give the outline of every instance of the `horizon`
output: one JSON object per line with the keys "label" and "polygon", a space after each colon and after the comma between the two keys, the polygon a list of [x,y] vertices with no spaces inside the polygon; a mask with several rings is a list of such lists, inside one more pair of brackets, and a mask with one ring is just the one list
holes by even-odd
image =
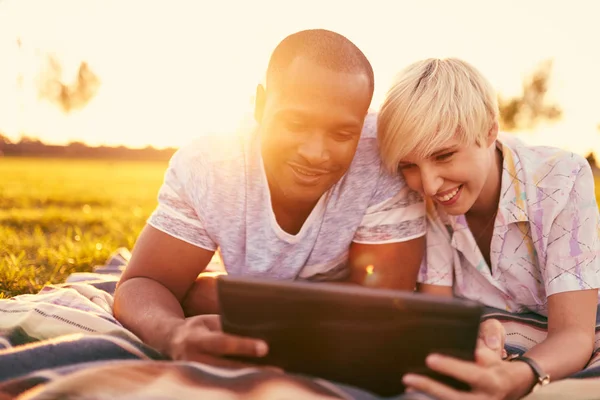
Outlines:
{"label": "horizon", "polygon": [[[190,0],[146,2],[135,0],[126,2],[90,0],[5,0],[0,3],[0,58],[15,61],[0,65],[0,131],[15,142],[22,134],[38,138],[46,144],[65,144],[78,140],[89,146],[178,147],[205,134],[232,132],[247,123],[252,111],[252,99],[256,85],[261,82],[271,51],[283,37],[298,30],[318,27],[333,30],[346,36],[360,47],[371,62],[375,71],[376,87],[372,108],[377,109],[394,75],[404,66],[419,59],[433,57],[460,57],[482,70],[503,97],[518,95],[523,79],[545,60],[554,59],[549,95],[563,110],[563,119],[554,125],[541,124],[536,131],[516,133],[528,142],[562,147],[585,155],[589,150],[600,155],[600,110],[594,100],[600,89],[600,55],[592,52],[600,35],[600,26],[593,20],[600,12],[600,4],[580,0],[548,4],[539,0],[523,3],[513,0],[500,2],[465,0],[448,3],[442,0],[430,0],[419,3],[374,1],[367,7],[337,0],[328,2],[306,1],[291,12],[284,10],[292,4],[265,0],[250,3],[230,1],[205,5]],[[53,52],[63,65],[67,80],[72,80],[80,61],[86,61],[102,83],[97,94],[86,107],[66,115],[58,107],[37,98],[36,83],[41,57],[48,52]],[[22,44],[20,51],[15,42],[19,37]]]}

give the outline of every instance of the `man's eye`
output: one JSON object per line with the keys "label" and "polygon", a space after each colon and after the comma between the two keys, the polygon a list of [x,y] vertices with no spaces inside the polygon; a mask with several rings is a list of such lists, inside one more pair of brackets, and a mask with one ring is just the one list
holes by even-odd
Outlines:
{"label": "man's eye", "polygon": [[333,134],[333,136],[334,138],[339,141],[344,141],[352,139],[355,135],[351,133],[345,132],[337,132]]}
{"label": "man's eye", "polygon": [[304,130],[305,128],[305,124],[299,121],[286,121],[285,125],[288,130],[295,132],[299,132]]}

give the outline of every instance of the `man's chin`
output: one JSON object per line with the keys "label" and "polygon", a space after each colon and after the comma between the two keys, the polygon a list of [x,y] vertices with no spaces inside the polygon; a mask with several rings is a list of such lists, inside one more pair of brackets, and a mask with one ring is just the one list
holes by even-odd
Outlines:
{"label": "man's chin", "polygon": [[290,205],[302,208],[314,206],[319,200],[326,191],[321,188],[294,187],[294,189],[286,192],[285,194],[285,198],[289,203]]}

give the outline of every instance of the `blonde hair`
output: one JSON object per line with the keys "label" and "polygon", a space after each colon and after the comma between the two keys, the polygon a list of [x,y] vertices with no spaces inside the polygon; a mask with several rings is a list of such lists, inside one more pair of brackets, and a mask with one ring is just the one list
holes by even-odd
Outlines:
{"label": "blonde hair", "polygon": [[450,58],[446,59],[427,59],[412,64],[399,73],[387,94],[378,117],[378,138],[381,156],[385,165],[391,172],[396,173],[399,162],[411,153],[420,158],[428,157],[446,142],[453,138],[458,139],[461,144],[481,144],[498,118],[498,105],[496,93],[489,81],[474,67],[459,59]]}

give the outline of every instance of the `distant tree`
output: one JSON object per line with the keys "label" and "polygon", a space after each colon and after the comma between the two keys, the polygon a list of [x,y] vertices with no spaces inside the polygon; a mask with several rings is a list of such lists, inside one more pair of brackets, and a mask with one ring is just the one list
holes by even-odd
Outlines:
{"label": "distant tree", "polygon": [[42,141],[40,139],[24,135],[20,137],[19,144],[22,144],[20,145],[28,144],[43,145]]}
{"label": "distant tree", "polygon": [[11,144],[11,143],[10,139],[6,136],[4,134],[0,133],[0,146],[4,145],[5,144]]}
{"label": "distant tree", "polygon": [[79,65],[76,77],[73,82],[65,82],[63,75],[63,68],[61,64],[54,55],[50,54],[46,56],[46,63],[38,78],[38,96],[42,99],[46,99],[60,107],[63,112],[68,113],[74,110],[84,108],[96,94],[100,85],[100,81],[97,75],[92,71],[87,62],[83,61]]}
{"label": "distant tree", "polygon": [[6,145],[11,144],[10,140],[6,136],[1,133],[0,134],[0,157],[4,155],[4,151],[6,147]]}
{"label": "distant tree", "polygon": [[540,122],[544,120],[549,121],[556,121],[562,117],[562,111],[557,104],[546,104],[546,96],[548,92],[553,62],[552,60],[547,60],[539,64],[534,72],[523,81],[523,87],[521,95],[511,98],[504,98],[499,95],[500,122],[501,128],[506,131],[511,131],[521,129],[529,129],[533,128]]}
{"label": "distant tree", "polygon": [[598,163],[595,156],[593,152],[590,152],[586,157],[586,159],[590,165],[594,173],[598,173],[600,170],[598,167]]}

